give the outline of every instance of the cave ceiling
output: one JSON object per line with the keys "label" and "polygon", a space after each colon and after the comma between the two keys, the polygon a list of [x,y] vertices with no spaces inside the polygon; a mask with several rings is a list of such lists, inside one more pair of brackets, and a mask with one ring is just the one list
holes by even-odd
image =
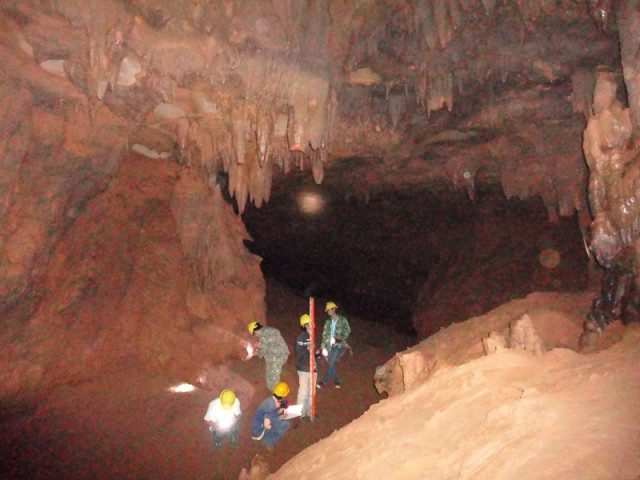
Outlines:
{"label": "cave ceiling", "polygon": [[[79,3],[59,0],[3,1],[1,19],[0,54],[3,62],[0,82],[0,120],[5,131],[0,144],[0,297],[4,306],[23,299],[33,280],[43,275],[52,251],[92,198],[98,197],[122,171],[138,170],[168,161],[180,172],[173,209],[185,255],[198,265],[196,284],[217,288],[217,262],[227,250],[238,253],[247,234],[239,219],[217,220],[205,204],[216,204],[197,185],[214,193],[220,185],[241,214],[263,208],[273,197],[288,198],[305,188],[321,187],[332,203],[334,216],[343,214],[334,205],[380,208],[393,217],[392,202],[429,211],[430,196],[455,193],[464,197],[464,208],[471,208],[482,190],[500,193],[505,198],[542,203],[548,220],[557,222],[578,212],[583,238],[592,219],[589,217],[588,173],[582,134],[594,114],[594,86],[598,77],[607,74],[607,86],[619,98],[610,104],[620,111],[628,103],[635,129],[640,115],[637,63],[637,0],[617,4],[581,0],[244,1],[92,0]],[[592,163],[614,156],[609,132],[628,140],[626,112],[602,119],[602,138]],[[224,263],[230,285],[240,283],[231,262]],[[207,231],[210,222],[221,221],[231,234]],[[600,241],[613,251],[629,242],[608,242],[616,233]],[[260,309],[260,281],[255,284],[256,309]],[[294,217],[281,212],[272,215],[284,223]],[[140,160],[140,169],[125,165],[131,158]],[[196,308],[204,319],[211,308]],[[460,200],[453,200],[449,208],[458,211]]]}
{"label": "cave ceiling", "polygon": [[[258,207],[269,200],[274,183],[285,182],[291,170],[303,170],[322,184],[326,169],[337,169],[336,187],[358,193],[422,185],[459,188],[473,198],[477,181],[500,184],[508,197],[542,196],[551,218],[585,208],[586,176],[580,137],[589,111],[596,70],[620,71],[619,43],[606,5],[594,10],[582,1],[413,0],[409,1],[210,1],[114,0],[78,2],[53,1],[5,1],[2,8],[3,109],[15,130],[24,131],[27,106],[36,106],[30,127],[39,131],[29,139],[47,146],[55,143],[50,137],[65,136],[67,149],[79,158],[100,155],[111,158],[128,149],[151,158],[171,157],[212,177],[224,173],[241,213],[249,201]],[[4,150],[22,149],[16,140]],[[49,123],[65,124],[57,132]]]}

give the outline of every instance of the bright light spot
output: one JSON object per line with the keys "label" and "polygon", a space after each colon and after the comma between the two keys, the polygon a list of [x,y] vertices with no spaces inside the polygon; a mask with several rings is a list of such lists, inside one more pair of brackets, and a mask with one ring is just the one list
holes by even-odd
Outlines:
{"label": "bright light spot", "polygon": [[470,172],[469,171],[465,171],[463,174],[463,176],[465,179],[469,179],[471,176]]}
{"label": "bright light spot", "polygon": [[246,347],[247,354],[246,359],[247,360],[251,359],[253,357],[254,351],[252,344],[248,343]]}
{"label": "bright light spot", "polygon": [[546,268],[550,269],[554,269],[560,263],[561,259],[559,252],[554,249],[550,248],[543,251],[539,254],[539,260],[540,264]]}
{"label": "bright light spot", "polygon": [[169,388],[168,390],[173,393],[185,393],[190,392],[196,390],[196,387],[190,384],[186,383],[182,383],[177,385],[176,385]]}
{"label": "bright light spot", "polygon": [[301,192],[297,198],[298,206],[302,213],[309,215],[316,215],[322,212],[325,203],[324,198],[320,195],[316,193],[312,192]]}
{"label": "bright light spot", "polygon": [[234,423],[234,418],[231,416],[223,416],[218,419],[217,424],[220,430],[225,430],[231,427]]}

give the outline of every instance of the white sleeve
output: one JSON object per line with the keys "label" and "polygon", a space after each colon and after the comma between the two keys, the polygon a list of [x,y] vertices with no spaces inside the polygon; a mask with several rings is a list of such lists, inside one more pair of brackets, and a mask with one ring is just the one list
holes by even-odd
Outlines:
{"label": "white sleeve", "polygon": [[211,421],[215,422],[217,420],[218,416],[218,411],[219,399],[215,399],[210,403],[204,418],[205,421]]}

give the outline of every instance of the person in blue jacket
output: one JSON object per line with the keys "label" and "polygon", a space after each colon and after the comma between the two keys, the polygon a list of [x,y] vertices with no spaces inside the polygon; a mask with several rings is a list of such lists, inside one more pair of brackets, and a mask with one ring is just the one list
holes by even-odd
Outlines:
{"label": "person in blue jacket", "polygon": [[276,442],[287,432],[290,426],[289,421],[284,419],[285,411],[288,405],[286,398],[290,390],[288,384],[284,382],[279,382],[274,388],[273,395],[265,399],[260,405],[253,416],[252,425],[252,438],[260,442],[266,447],[271,450]]}

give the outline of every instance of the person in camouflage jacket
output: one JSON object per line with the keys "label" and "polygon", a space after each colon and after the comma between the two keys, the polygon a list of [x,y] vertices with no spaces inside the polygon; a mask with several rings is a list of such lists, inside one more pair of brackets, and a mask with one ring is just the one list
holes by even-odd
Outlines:
{"label": "person in camouflage jacket", "polygon": [[333,380],[335,388],[340,388],[340,384],[337,373],[336,364],[340,356],[347,347],[346,340],[350,333],[350,326],[346,317],[336,313],[337,305],[333,302],[328,302],[325,308],[325,312],[329,314],[329,318],[325,321],[323,329],[321,347],[323,356],[327,357],[328,363],[327,369],[321,382],[317,384],[317,388],[323,388],[330,378]]}
{"label": "person in camouflage jacket", "polygon": [[257,337],[258,341],[258,357],[265,360],[266,387],[272,392],[275,387],[280,381],[281,370],[290,353],[289,349],[279,330],[273,327],[263,326],[257,322],[251,322],[248,327],[253,336]]}

